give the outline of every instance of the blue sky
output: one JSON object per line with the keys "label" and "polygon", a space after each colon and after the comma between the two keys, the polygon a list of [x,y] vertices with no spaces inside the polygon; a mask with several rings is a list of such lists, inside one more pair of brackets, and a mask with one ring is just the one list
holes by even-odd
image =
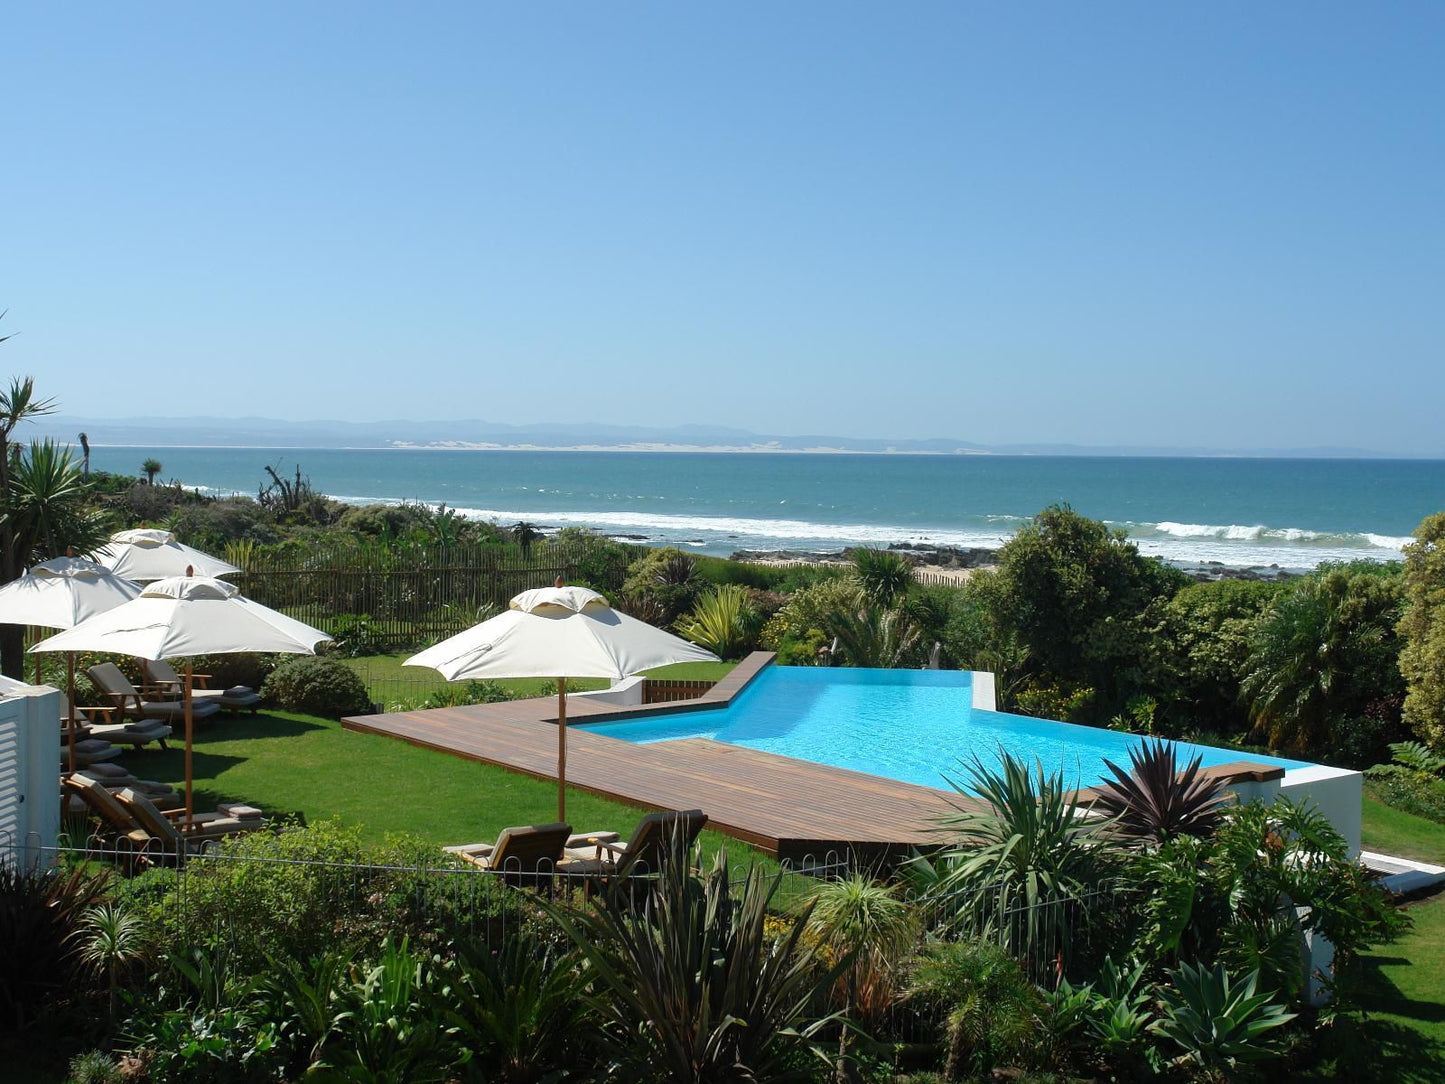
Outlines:
{"label": "blue sky", "polygon": [[1341,445],[1445,455],[1442,299],[1445,295],[1445,4],[1066,4],[398,5],[24,5],[8,13],[0,98],[7,103],[0,288],[3,371],[33,373],[70,414],[93,417],[231,413],[295,419],[469,418],[734,425],[774,433],[1252,447]]}

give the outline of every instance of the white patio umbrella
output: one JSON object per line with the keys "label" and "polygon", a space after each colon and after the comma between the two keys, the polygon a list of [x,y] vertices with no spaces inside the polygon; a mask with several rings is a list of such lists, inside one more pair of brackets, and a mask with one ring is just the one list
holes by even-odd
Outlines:
{"label": "white patio umbrella", "polygon": [[221,577],[241,571],[238,567],[204,552],[178,542],[171,532],[158,529],[141,528],[117,532],[97,554],[99,562],[119,575],[139,583],[145,583],[167,578],[194,575],[209,577]]}
{"label": "white patio umbrella", "polygon": [[[332,639],[323,632],[242,596],[234,585],[210,577],[181,575],[151,583],[134,599],[37,644],[31,651],[106,651],[154,661],[180,656],[258,652],[314,655],[317,646]],[[187,664],[185,686],[185,809],[188,823],[192,815],[192,668]]]}
{"label": "white patio umbrella", "polygon": [[409,658],[404,665],[432,667],[449,680],[531,677],[556,678],[558,686],[558,821],[565,821],[566,719],[566,677],[620,679],[660,666],[684,661],[718,661],[716,656],[704,649],[611,608],[601,594],[582,587],[562,587],[559,580],[557,586],[527,591],[513,598],[507,611]]}
{"label": "white patio umbrella", "polygon": [[[59,629],[69,629],[95,615],[107,611],[136,597],[142,588],[92,561],[67,556],[52,559],[34,566],[23,575],[0,588],[0,623]],[[74,687],[74,652],[67,654],[67,687],[69,768],[75,769],[74,737],[76,721]],[[36,658],[36,683],[40,684],[40,660]]]}

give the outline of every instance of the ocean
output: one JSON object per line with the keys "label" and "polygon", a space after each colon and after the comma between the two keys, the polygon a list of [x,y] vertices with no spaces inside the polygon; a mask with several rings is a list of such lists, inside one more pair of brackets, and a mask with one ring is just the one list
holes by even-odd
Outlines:
{"label": "ocean", "polygon": [[256,493],[268,463],[289,474],[298,463],[316,490],[341,500],[444,503],[468,515],[508,524],[523,519],[543,527],[588,526],[621,537],[724,555],[740,549],[835,550],[849,545],[907,543],[996,548],[1038,510],[1057,502],[1126,531],[1143,552],[1188,565],[1207,563],[1304,569],[1333,560],[1395,559],[1422,517],[1445,508],[1445,460],[1368,460],[628,452],[95,447],[91,458],[94,468],[137,474],[142,459],[152,455],[163,463],[161,476],[210,493]]}

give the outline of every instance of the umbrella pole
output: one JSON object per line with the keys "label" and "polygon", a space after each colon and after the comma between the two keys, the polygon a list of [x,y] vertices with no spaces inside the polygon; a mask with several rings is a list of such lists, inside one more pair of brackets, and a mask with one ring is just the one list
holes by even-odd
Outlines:
{"label": "umbrella pole", "polygon": [[184,763],[185,785],[185,810],[187,831],[191,829],[193,822],[193,787],[192,754],[193,730],[192,707],[193,664],[188,660],[186,667],[184,716],[185,724],[185,748]]}
{"label": "umbrella pole", "polygon": [[565,823],[566,756],[567,751],[566,736],[566,677],[559,677],[558,683],[558,823]]}
{"label": "umbrella pole", "polygon": [[75,703],[75,652],[67,652],[68,717],[68,763],[70,772],[76,771],[75,734],[77,723]]}

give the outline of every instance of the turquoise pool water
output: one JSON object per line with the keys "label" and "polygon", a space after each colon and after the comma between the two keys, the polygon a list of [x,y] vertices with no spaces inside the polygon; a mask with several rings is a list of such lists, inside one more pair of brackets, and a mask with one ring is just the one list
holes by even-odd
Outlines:
{"label": "turquoise pool water", "polygon": [[[1106,776],[1105,758],[1127,767],[1129,749],[1142,740],[1137,735],[972,708],[971,674],[957,671],[885,670],[772,666],[766,669],[727,708],[660,715],[643,720],[586,726],[587,730],[628,741],[643,743],[700,737],[927,786],[944,786],[944,775],[963,781],[961,763],[978,755],[986,764],[997,765],[1000,748],[1029,759],[1039,758],[1048,772],[1061,770],[1070,786],[1092,786]],[[1308,766],[1303,762],[1180,743],[1181,755],[1200,754],[1205,767],[1243,759],[1294,768]]]}

